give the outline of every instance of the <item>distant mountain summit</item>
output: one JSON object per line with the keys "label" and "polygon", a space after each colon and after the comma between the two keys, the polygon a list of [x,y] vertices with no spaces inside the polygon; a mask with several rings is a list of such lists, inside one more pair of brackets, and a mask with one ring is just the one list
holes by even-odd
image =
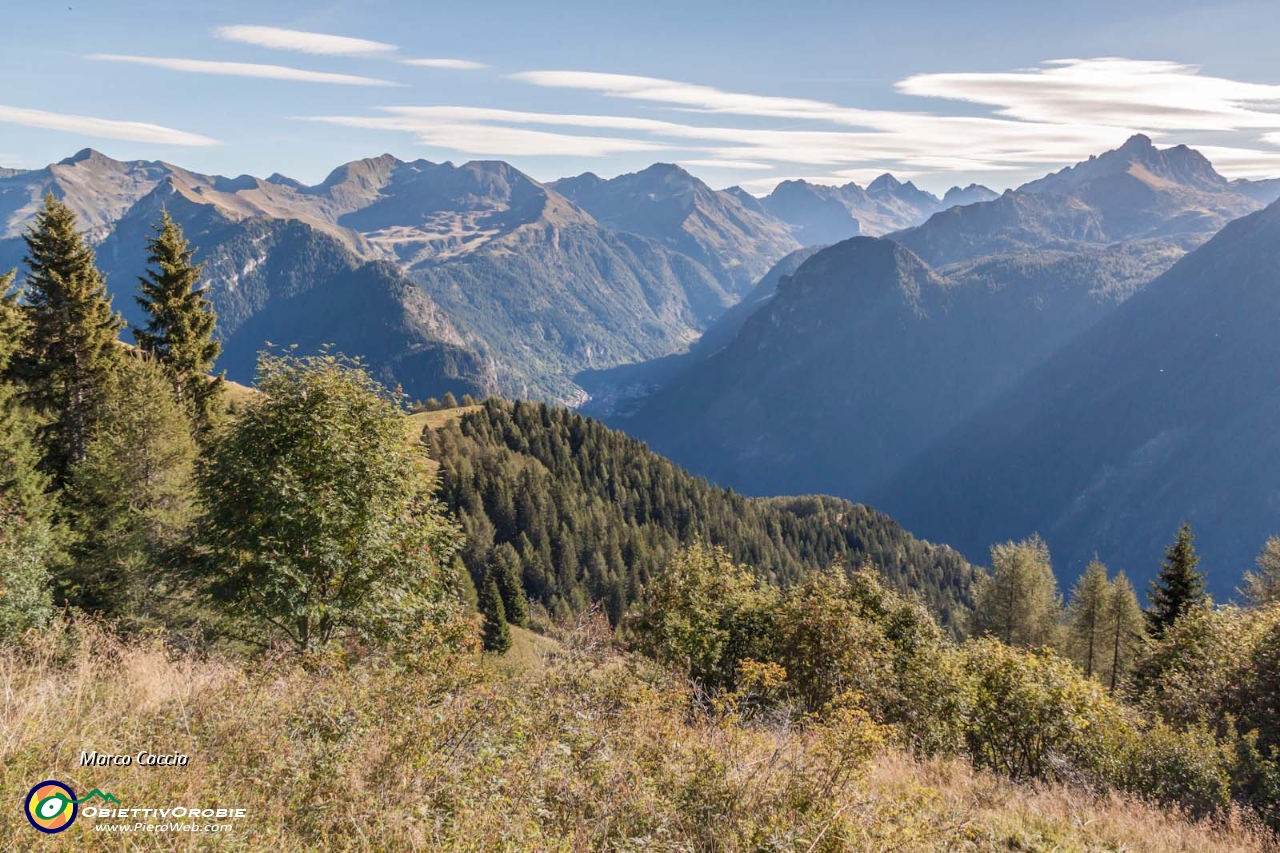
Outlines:
{"label": "distant mountain summit", "polygon": [[728,291],[739,296],[752,286],[778,258],[799,246],[786,227],[762,211],[758,204],[745,203],[740,194],[716,191],[680,167],[672,164],[655,164],[639,172],[605,180],[591,173],[553,182],[549,186],[592,215],[599,223],[613,229],[656,239],[668,248],[694,259],[707,268]]}
{"label": "distant mountain summit", "polygon": [[782,181],[768,196],[760,200],[761,206],[772,215],[787,223],[798,241],[807,245],[836,243],[855,235],[878,236],[921,223],[931,215],[950,206],[996,197],[993,191],[975,184],[963,190],[953,187],[943,200],[887,173],[874,179],[865,189],[851,182],[842,186],[830,186],[799,180]]}
{"label": "distant mountain summit", "polygon": [[1229,221],[1259,208],[1263,204],[1217,173],[1202,154],[1184,146],[1158,150],[1147,136],[1137,135],[1118,148],[1019,187],[991,200],[955,207],[933,215],[925,224],[893,233],[895,239],[937,266],[992,254],[1037,249],[1084,249],[1123,240],[1161,240],[1189,248],[1198,245]]}
{"label": "distant mountain summit", "polygon": [[[201,175],[162,162],[120,162],[89,148],[48,168],[0,176],[0,269],[17,267],[24,252],[20,234],[48,191],[65,200],[76,212],[118,292],[117,305],[131,311],[133,282],[143,269],[146,226],[166,206],[183,224],[204,262],[211,297],[220,314],[226,364],[242,382],[262,341],[315,340],[296,320],[301,317],[355,354],[374,353],[405,388],[437,390],[446,385],[575,403],[585,395],[571,378],[578,372],[660,357],[683,348],[797,243],[783,224],[731,193],[717,193],[678,167],[662,165],[609,182],[584,175],[576,202],[503,162],[436,163],[384,155],[344,163],[313,187],[277,174],[268,179]],[[427,345],[450,354],[437,362],[393,357],[388,342],[414,353]],[[337,287],[371,287],[368,301],[351,301]],[[325,300],[348,307],[334,317],[321,317]]]}

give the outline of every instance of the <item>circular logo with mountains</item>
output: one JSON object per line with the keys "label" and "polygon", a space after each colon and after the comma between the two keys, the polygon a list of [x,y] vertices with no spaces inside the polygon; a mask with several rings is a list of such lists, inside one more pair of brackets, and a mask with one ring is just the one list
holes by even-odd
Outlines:
{"label": "circular logo with mountains", "polygon": [[78,812],[78,806],[75,795],[70,787],[58,781],[49,780],[36,784],[28,793],[25,804],[25,812],[28,820],[34,827],[42,832],[51,834],[60,832],[68,828],[76,819]]}

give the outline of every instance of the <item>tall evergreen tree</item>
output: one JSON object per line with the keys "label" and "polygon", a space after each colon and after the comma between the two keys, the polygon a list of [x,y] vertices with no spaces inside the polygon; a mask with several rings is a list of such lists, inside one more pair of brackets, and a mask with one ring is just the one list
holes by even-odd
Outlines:
{"label": "tall evergreen tree", "polygon": [[1166,549],[1164,561],[1156,580],[1151,583],[1148,595],[1150,606],[1146,615],[1149,630],[1153,637],[1160,638],[1171,625],[1187,611],[1205,599],[1204,575],[1196,569],[1200,560],[1194,546],[1194,536],[1190,524],[1184,521],[1180,527],[1175,542]]}
{"label": "tall evergreen tree", "polygon": [[490,561],[490,573],[496,579],[503,602],[505,615],[508,623],[527,628],[529,611],[521,575],[521,560],[514,547],[509,543],[504,543],[495,548]]}
{"label": "tall evergreen tree", "polygon": [[1106,679],[1111,693],[1115,693],[1118,684],[1131,670],[1140,648],[1143,638],[1144,625],[1143,614],[1137,600],[1136,592],[1124,573],[1120,571],[1110,585],[1103,614],[1103,631],[1107,645],[1106,664],[1107,668]]}
{"label": "tall evergreen tree", "polygon": [[1088,677],[1092,677],[1100,667],[1099,660],[1105,647],[1104,630],[1104,617],[1110,591],[1106,567],[1095,557],[1073,587],[1068,608],[1071,652]]}
{"label": "tall evergreen tree", "polygon": [[[6,640],[26,630],[42,626],[52,614],[50,570],[60,553],[49,520],[50,501],[46,496],[47,478],[38,471],[39,456],[34,439],[36,421],[21,403],[17,386],[0,378],[0,640]],[[12,358],[25,344],[27,324],[14,294],[10,294],[13,274],[0,275],[0,377],[4,375]]]}
{"label": "tall evergreen tree", "polygon": [[482,640],[484,649],[504,654],[510,649],[512,641],[501,595],[495,578],[491,575],[485,581],[479,596],[479,609],[483,618]]}
{"label": "tall evergreen tree", "polygon": [[27,344],[12,365],[12,373],[24,382],[28,399],[37,413],[47,418],[40,430],[44,467],[59,485],[65,481],[73,465],[84,460],[97,420],[103,386],[122,358],[117,339],[124,323],[113,309],[92,251],[76,229],[76,214],[50,194],[24,237],[28,248],[23,310],[29,322]]}
{"label": "tall evergreen tree", "polygon": [[990,574],[980,579],[975,597],[976,603],[973,619],[974,633],[991,635],[1010,645],[1036,647],[1053,644],[1061,611],[1061,604],[1047,546],[1038,535],[1018,543],[1009,542],[993,546],[991,550],[992,568]]}
{"label": "tall evergreen tree", "polygon": [[180,227],[165,211],[154,229],[157,235],[148,239],[148,268],[145,276],[139,278],[140,295],[134,298],[148,315],[146,330],[134,328],[133,334],[140,349],[156,358],[169,375],[174,397],[190,414],[198,430],[207,430],[221,409],[225,380],[220,376],[210,380],[208,376],[220,351],[220,344],[212,338],[217,318],[199,283],[203,265],[193,263],[193,252]]}
{"label": "tall evergreen tree", "polygon": [[38,469],[40,457],[36,442],[37,421],[33,414],[22,402],[20,386],[4,378],[14,357],[23,349],[27,341],[28,323],[14,293],[10,293],[14,275],[0,275],[0,500],[8,507],[7,512],[26,518],[47,516],[51,501],[46,497],[47,479]]}
{"label": "tall evergreen tree", "polygon": [[162,570],[171,549],[187,537],[196,515],[193,475],[196,456],[190,421],[180,405],[170,397],[169,377],[152,359],[128,357],[110,382],[97,432],[90,443],[85,461],[73,468],[66,499],[80,537],[72,549],[72,566],[64,592],[79,606],[136,620],[159,616],[150,603],[174,590]]}

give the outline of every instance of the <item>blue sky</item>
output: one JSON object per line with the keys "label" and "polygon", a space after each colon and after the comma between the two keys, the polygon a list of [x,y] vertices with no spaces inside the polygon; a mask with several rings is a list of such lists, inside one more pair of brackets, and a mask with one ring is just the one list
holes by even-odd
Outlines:
{"label": "blue sky", "polygon": [[0,99],[0,165],[33,169],[90,145],[120,159],[163,159],[205,173],[270,175],[273,171],[315,183],[341,162],[388,152],[405,159],[505,159],[541,180],[590,170],[609,177],[659,161],[679,162],[718,188],[738,183],[760,193],[786,177],[863,183],[886,170],[935,190],[976,180],[1001,189],[1119,144],[1133,132],[1147,132],[1160,146],[1185,142],[1200,148],[1230,177],[1280,176],[1280,67],[1274,63],[1280,4],[1273,2],[912,2],[668,2],[448,3],[363,0],[305,4],[237,1],[192,3],[139,0],[8,0],[0,13],[0,54],[5,57]]}

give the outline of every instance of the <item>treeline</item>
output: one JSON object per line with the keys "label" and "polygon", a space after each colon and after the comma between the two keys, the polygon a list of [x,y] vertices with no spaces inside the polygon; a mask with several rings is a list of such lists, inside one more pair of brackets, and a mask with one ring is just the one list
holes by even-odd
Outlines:
{"label": "treeline", "polygon": [[[1124,604],[1125,661],[1120,669],[1096,664],[1092,673],[1040,641],[1065,642],[1066,651],[1088,664],[1090,651],[1102,659],[1089,607],[1107,582],[1101,568],[1092,569],[1078,586],[1068,618],[1055,613],[1059,636],[1026,634],[1026,623],[1009,632],[1007,617],[1029,614],[1009,591],[1048,561],[1040,541],[997,546],[994,572],[981,588],[973,638],[959,644],[947,636],[919,603],[886,588],[870,564],[855,572],[816,571],[782,591],[720,549],[697,547],[678,553],[624,620],[621,634],[632,646],[687,677],[699,689],[700,707],[750,720],[837,719],[886,727],[891,739],[920,755],[955,755],[1014,778],[1081,782],[1095,789],[1133,792],[1196,815],[1226,817],[1235,806],[1280,830],[1280,601],[1257,597],[1249,607],[1216,608],[1195,590],[1193,557],[1186,529],[1170,551],[1144,627],[1141,612]],[[1277,582],[1280,565],[1264,564],[1252,590]],[[1111,581],[1110,595],[1131,598],[1131,592]]]}
{"label": "treeline", "polygon": [[[828,497],[759,499],[745,497],[692,476],[639,441],[562,408],[537,403],[489,399],[482,408],[440,429],[424,431],[424,442],[440,465],[440,496],[467,533],[462,557],[478,589],[491,573],[540,603],[557,617],[579,612],[600,601],[615,624],[641,591],[680,548],[697,543],[722,546],[733,558],[753,565],[771,585],[792,585],[810,571],[839,563],[852,567],[872,560],[895,590],[917,592],[946,628],[960,630],[972,605],[973,570],[956,551],[914,539],[890,518],[867,507]],[[505,608],[522,606],[507,594]]]}

